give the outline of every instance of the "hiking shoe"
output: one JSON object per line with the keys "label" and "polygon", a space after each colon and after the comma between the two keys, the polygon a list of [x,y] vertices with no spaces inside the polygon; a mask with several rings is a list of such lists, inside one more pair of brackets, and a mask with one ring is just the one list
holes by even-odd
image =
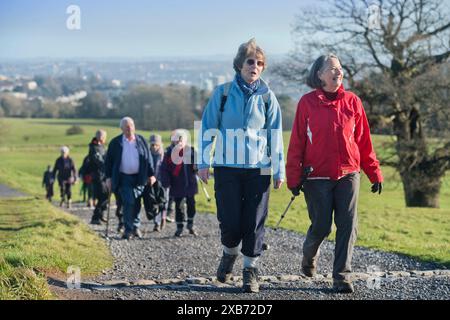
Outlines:
{"label": "hiking shoe", "polygon": [[141,229],[136,228],[134,231],[134,237],[135,235],[138,239],[142,239],[143,237],[143,235],[141,231],[139,230]]}
{"label": "hiking shoe", "polygon": [[124,225],[124,224],[120,222],[118,226],[118,230],[117,228],[118,233],[124,233],[125,230]]}
{"label": "hiking shoe", "polygon": [[133,234],[130,232],[125,232],[122,237],[122,239],[127,240],[132,240],[133,238]]}
{"label": "hiking shoe", "polygon": [[307,259],[303,256],[301,266],[301,270],[305,276],[309,277],[313,277],[315,276],[317,272],[315,262]]}
{"label": "hiking shoe", "polygon": [[101,225],[101,223],[100,219],[91,219],[90,224],[97,225]]}
{"label": "hiking shoe", "polygon": [[349,280],[343,280],[333,279],[333,290],[337,292],[338,293],[343,293],[347,294],[352,293],[354,292],[354,288],[352,284]]}
{"label": "hiking shoe", "polygon": [[70,209],[71,209],[72,205],[72,201],[70,200],[68,200],[67,203],[67,208]]}
{"label": "hiking shoe", "polygon": [[169,223],[175,222],[173,221],[175,220],[169,217],[166,217],[166,221]]}
{"label": "hiking shoe", "polygon": [[155,224],[153,230],[155,232],[160,232],[160,228],[161,229],[159,225],[157,224]]}
{"label": "hiking shoe", "polygon": [[231,280],[232,274],[232,270],[237,257],[237,255],[231,255],[227,254],[224,252],[219,265],[217,272],[217,280],[222,283],[224,283],[230,280]]}
{"label": "hiking shoe", "polygon": [[259,292],[258,273],[258,269],[256,268],[244,268],[243,271],[243,286],[242,288],[243,292],[248,293],[257,293]]}
{"label": "hiking shoe", "polygon": [[183,229],[177,229],[174,236],[177,237],[181,237],[182,235]]}
{"label": "hiking shoe", "polygon": [[189,227],[191,228],[188,228],[189,232],[189,234],[196,236],[198,236],[198,234],[194,228],[193,227]]}
{"label": "hiking shoe", "polygon": [[64,203],[64,200],[61,200],[59,206],[62,207]]}

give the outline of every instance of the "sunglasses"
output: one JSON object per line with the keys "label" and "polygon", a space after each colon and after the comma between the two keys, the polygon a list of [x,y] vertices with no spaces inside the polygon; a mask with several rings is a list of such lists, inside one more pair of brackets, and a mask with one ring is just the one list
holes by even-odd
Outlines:
{"label": "sunglasses", "polygon": [[247,58],[246,63],[251,66],[255,64],[256,62],[257,66],[262,67],[265,65],[264,61],[260,60],[256,61],[255,59],[248,59]]}

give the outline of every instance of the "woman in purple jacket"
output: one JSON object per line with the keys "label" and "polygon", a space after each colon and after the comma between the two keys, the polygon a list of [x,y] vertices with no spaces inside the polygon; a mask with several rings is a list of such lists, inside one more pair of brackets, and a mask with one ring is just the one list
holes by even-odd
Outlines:
{"label": "woman in purple jacket", "polygon": [[161,168],[161,180],[164,188],[170,188],[170,197],[175,198],[175,206],[177,229],[174,237],[181,237],[184,226],[183,222],[184,218],[183,201],[185,199],[187,206],[187,228],[190,234],[196,236],[197,234],[193,226],[196,212],[195,203],[195,196],[198,192],[198,188],[196,176],[197,170],[194,160],[195,149],[187,144],[187,134],[185,130],[179,129],[175,131],[171,140],[177,142],[173,147],[167,149]]}

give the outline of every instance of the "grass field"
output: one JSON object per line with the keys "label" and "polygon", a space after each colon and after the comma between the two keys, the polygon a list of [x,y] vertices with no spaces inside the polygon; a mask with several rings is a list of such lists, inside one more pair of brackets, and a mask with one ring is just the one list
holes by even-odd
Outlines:
{"label": "grass field", "polygon": [[[450,267],[450,173],[444,177],[440,199],[441,209],[413,208],[405,208],[403,190],[398,174],[391,167],[383,167],[385,182],[382,195],[370,193],[370,184],[364,175],[362,179],[359,206],[359,229],[357,245],[387,251],[405,254],[426,261],[434,261]],[[1,119],[0,124],[0,182],[35,196],[44,196],[44,190],[41,186],[42,174],[48,164],[52,165],[59,154],[60,145],[68,145],[71,149],[71,154],[78,169],[88,149],[87,145],[97,129],[102,128],[108,131],[108,140],[120,133],[117,120],[56,120],[36,119],[32,120],[16,119]],[[294,202],[280,227],[304,233],[310,226],[303,197]],[[281,190],[272,190],[268,224],[275,225],[290,199],[290,193],[284,184]],[[389,154],[389,144],[393,141],[393,137],[381,136],[373,136],[377,154]],[[215,202],[207,203],[201,191],[197,198],[199,212],[215,212]],[[85,130],[81,135],[67,136],[65,132],[72,124],[78,124]],[[169,132],[161,132],[165,143],[169,142]],[[207,186],[210,195],[214,196],[212,180]],[[78,192],[80,186],[75,186],[75,201],[80,199]],[[151,132],[137,130],[148,139]],[[285,150],[289,140],[289,133],[285,132]],[[56,196],[59,194],[55,185]],[[334,240],[334,233],[329,237]]]}
{"label": "grass field", "polygon": [[102,270],[112,266],[112,258],[104,242],[86,225],[78,219],[55,208],[45,201],[31,197],[24,198],[0,199],[0,299],[45,299],[52,298],[45,279],[44,274],[64,274],[69,266],[75,266],[79,268],[83,276],[98,274]]}

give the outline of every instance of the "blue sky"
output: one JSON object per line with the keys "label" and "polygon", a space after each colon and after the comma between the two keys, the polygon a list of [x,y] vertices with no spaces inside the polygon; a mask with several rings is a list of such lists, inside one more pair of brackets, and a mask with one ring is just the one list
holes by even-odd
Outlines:
{"label": "blue sky", "polygon": [[[52,58],[89,57],[141,57],[234,55],[238,45],[252,37],[256,37],[258,43],[270,54],[281,54],[286,53],[293,48],[291,32],[295,17],[303,7],[311,6],[312,0],[243,1],[235,0],[159,0],[129,0],[125,1],[87,0],[58,1],[54,0],[1,0],[0,5],[0,59],[48,57]],[[66,21],[69,16],[65,9],[72,4],[78,5],[81,10],[81,30],[71,31],[66,28]]]}

